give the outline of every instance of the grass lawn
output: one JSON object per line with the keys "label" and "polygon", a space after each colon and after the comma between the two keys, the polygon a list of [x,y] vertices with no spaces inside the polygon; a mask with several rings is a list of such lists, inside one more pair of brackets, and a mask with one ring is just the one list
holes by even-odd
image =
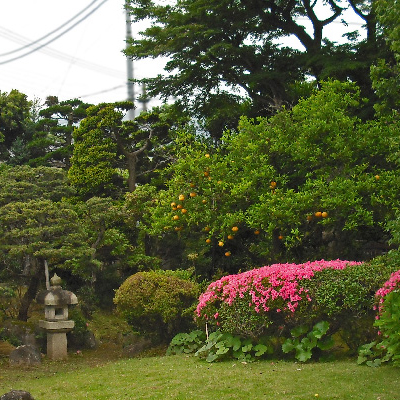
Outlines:
{"label": "grass lawn", "polygon": [[144,358],[122,359],[113,359],[111,352],[106,349],[104,354],[98,351],[84,352],[80,355],[71,354],[66,362],[44,360],[41,366],[28,368],[10,367],[6,361],[0,362],[0,395],[12,389],[28,390],[38,400],[50,399],[54,400],[109,399],[237,399],[265,399],[299,400],[318,399],[400,400],[400,369],[388,366],[373,368],[357,365],[354,360],[325,363],[313,363],[301,364],[293,362],[273,361],[261,361],[245,364],[233,361],[229,361],[210,364],[193,356],[157,356]]}

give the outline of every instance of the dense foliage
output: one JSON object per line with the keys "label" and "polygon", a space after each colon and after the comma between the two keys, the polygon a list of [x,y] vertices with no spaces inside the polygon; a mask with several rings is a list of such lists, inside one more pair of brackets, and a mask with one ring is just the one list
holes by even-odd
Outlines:
{"label": "dense foliage", "polygon": [[196,311],[197,321],[202,326],[205,322],[208,327],[244,337],[256,339],[265,335],[276,336],[288,335],[291,330],[303,326],[308,334],[307,328],[321,321],[330,322],[330,334],[337,332],[350,351],[355,352],[359,346],[375,336],[372,327],[375,315],[373,309],[375,293],[388,277],[395,267],[391,265],[383,265],[342,261],[325,261],[321,260],[302,264],[275,264],[234,275],[225,276],[209,285],[206,291],[200,296]]}
{"label": "dense foliage", "polygon": [[9,93],[0,91],[0,161],[9,163],[13,165],[17,165],[29,159],[29,154],[25,146],[31,137],[33,128],[33,122],[31,116],[31,112],[32,102],[28,100],[26,95],[16,90],[11,90]]}
{"label": "dense foliage", "polygon": [[365,362],[371,366],[376,366],[386,362],[391,362],[395,365],[400,366],[400,331],[399,327],[400,313],[400,294],[399,290],[400,284],[400,272],[399,270],[392,273],[390,277],[376,293],[376,305],[374,308],[378,311],[374,325],[378,330],[378,336],[375,341],[365,344],[359,348],[359,352],[358,363],[361,364]]}
{"label": "dense foliage", "polygon": [[193,282],[179,277],[179,272],[175,272],[149,271],[136,273],[127,279],[116,292],[114,300],[118,310],[132,327],[136,331],[146,335],[155,341],[169,341],[175,334],[191,327],[193,308],[198,292],[197,285]]}
{"label": "dense foliage", "polygon": [[208,148],[206,144],[187,135],[182,137],[178,143],[178,159],[168,170],[167,190],[159,193],[158,202],[153,210],[149,231],[180,246],[176,261],[185,263],[190,254],[197,255],[194,260],[199,273],[208,277],[220,269],[233,273],[244,267],[256,266],[266,262],[287,261],[303,261],[321,258],[331,259],[341,257],[358,260],[369,259],[387,249],[388,236],[385,223],[395,218],[395,204],[400,195],[397,157],[398,135],[394,124],[363,122],[352,114],[362,103],[357,87],[352,84],[335,81],[325,83],[322,89],[289,110],[285,110],[273,117],[254,120],[242,118],[237,131],[227,132],[223,139],[223,145],[215,150]]}
{"label": "dense foliage", "polygon": [[70,159],[73,151],[72,138],[74,129],[78,126],[80,121],[86,116],[86,110],[90,105],[85,103],[78,99],[63,101],[59,101],[57,97],[53,96],[49,96],[44,104],[47,106],[39,111],[39,118],[36,123],[32,139],[28,142],[27,147],[29,151],[29,165],[34,166],[55,166],[68,169],[70,166]]}
{"label": "dense foliage", "polygon": [[[212,1],[196,0],[174,1],[167,4],[141,0],[130,0],[127,5],[135,21],[150,20],[152,24],[132,41],[125,53],[135,59],[166,57],[165,73],[153,78],[144,79],[151,95],[160,95],[166,99],[172,96],[207,120],[217,119],[219,111],[223,111],[220,118],[225,120],[225,126],[232,127],[226,116],[226,106],[230,103],[231,117],[237,115],[238,103],[243,107],[247,98],[255,115],[271,114],[285,104],[294,104],[297,100],[294,89],[299,81],[304,82],[307,76],[312,76],[317,82],[328,77],[344,80],[349,79],[359,84],[372,99],[369,69],[371,64],[379,57],[385,58],[385,42],[379,39],[374,12],[370,1],[315,1],[305,0],[287,1],[269,0],[264,2],[254,1]],[[360,32],[351,30],[346,21],[347,17],[343,12],[351,9],[364,24],[366,39],[359,39]],[[325,35],[328,25],[342,22],[344,32],[342,45]],[[293,41],[284,41],[289,36]]]}
{"label": "dense foliage", "polygon": [[[125,115],[132,102],[102,103],[90,107],[79,100],[60,101],[51,95],[42,109],[20,92],[0,93],[0,305],[3,315],[27,320],[29,305],[43,281],[45,268],[61,273],[68,287],[77,293],[86,316],[97,306],[112,305],[114,291],[120,286],[115,301],[134,329],[163,341],[191,325],[190,306],[196,297],[197,283],[161,270],[192,269],[197,282],[213,282],[214,293],[198,314],[216,329],[199,355],[212,358],[236,353],[238,360],[266,355],[286,338],[283,351],[304,361],[329,345],[335,331],[352,351],[365,339],[373,336],[373,295],[379,287],[378,321],[385,347],[397,344],[392,321],[396,319],[398,273],[383,285],[399,264],[400,220],[398,201],[400,194],[399,92],[399,52],[398,3],[385,0],[294,1],[239,2],[188,0],[160,4],[139,0],[126,3],[135,20],[152,19],[152,24],[125,52],[135,58],[167,56],[166,75],[146,80],[150,94],[175,98],[175,105],[163,105],[128,121]],[[345,7],[354,11],[365,23],[365,41],[348,29],[345,43],[339,45],[323,35],[326,27],[342,18]],[[284,47],[282,40],[287,36],[296,37],[304,49]],[[337,258],[364,261],[345,268],[341,262],[313,262],[319,259],[333,260]],[[278,339],[275,343],[253,341],[272,330]],[[197,346],[200,334],[181,339]],[[326,16],[319,13],[323,2]]]}

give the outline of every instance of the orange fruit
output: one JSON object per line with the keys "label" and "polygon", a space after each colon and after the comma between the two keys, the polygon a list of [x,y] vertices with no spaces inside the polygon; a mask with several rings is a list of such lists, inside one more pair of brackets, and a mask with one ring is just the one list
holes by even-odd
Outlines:
{"label": "orange fruit", "polygon": [[318,218],[322,217],[322,212],[318,211],[317,213],[316,211],[314,215]]}
{"label": "orange fruit", "polygon": [[203,204],[206,204],[207,202],[206,198],[205,200],[204,198],[202,201]]}
{"label": "orange fruit", "polygon": [[194,183],[190,183],[190,187],[193,188],[196,186]]}
{"label": "orange fruit", "polygon": [[223,241],[219,241],[218,245],[221,247],[225,246],[224,245],[224,242]]}
{"label": "orange fruit", "polygon": [[182,209],[181,211],[183,214],[187,213],[187,210],[186,209]]}
{"label": "orange fruit", "polygon": [[207,153],[206,155],[205,153],[205,157],[208,158],[210,157],[210,154]]}
{"label": "orange fruit", "polygon": [[273,180],[270,184],[270,188],[273,189],[277,186],[277,183],[274,181]]}
{"label": "orange fruit", "polygon": [[311,221],[313,219],[312,215],[309,215],[306,217],[307,221]]}
{"label": "orange fruit", "polygon": [[279,235],[278,238],[279,240],[283,240],[284,237],[281,235]]}
{"label": "orange fruit", "polygon": [[230,240],[231,240],[235,237],[233,235],[229,235],[226,237]]}
{"label": "orange fruit", "polygon": [[183,229],[182,227],[175,227],[175,231],[179,231]]}
{"label": "orange fruit", "polygon": [[207,238],[206,241],[206,243],[210,244],[211,243],[211,239],[209,238]]}
{"label": "orange fruit", "polygon": [[174,215],[173,218],[173,220],[179,220],[179,216],[178,215]]}
{"label": "orange fruit", "polygon": [[176,203],[174,202],[172,202],[171,205],[172,209],[174,207],[176,207]]}
{"label": "orange fruit", "polygon": [[380,176],[379,175],[375,175],[375,179],[378,180],[380,179]]}
{"label": "orange fruit", "polygon": [[178,198],[179,198],[180,202],[181,201],[185,200],[185,196],[182,194],[180,194]]}
{"label": "orange fruit", "polygon": [[229,251],[225,252],[225,256],[229,257],[230,255],[231,257],[231,253],[232,252]]}
{"label": "orange fruit", "polygon": [[182,209],[184,207],[180,204],[179,204],[175,207],[178,209]]}
{"label": "orange fruit", "polygon": [[190,197],[196,197],[196,193],[195,192],[191,192],[190,195]]}
{"label": "orange fruit", "polygon": [[205,177],[209,176],[209,172],[207,171],[205,171],[204,174]]}
{"label": "orange fruit", "polygon": [[234,226],[233,228],[232,226],[232,231],[235,232],[236,232],[240,229],[236,226]]}
{"label": "orange fruit", "polygon": [[324,212],[321,213],[322,218],[324,218],[328,217],[328,213],[324,211]]}
{"label": "orange fruit", "polygon": [[207,226],[203,229],[207,232],[211,230],[212,229],[208,226]]}
{"label": "orange fruit", "polygon": [[260,233],[260,231],[259,230],[255,230],[254,233],[255,235],[259,235]]}

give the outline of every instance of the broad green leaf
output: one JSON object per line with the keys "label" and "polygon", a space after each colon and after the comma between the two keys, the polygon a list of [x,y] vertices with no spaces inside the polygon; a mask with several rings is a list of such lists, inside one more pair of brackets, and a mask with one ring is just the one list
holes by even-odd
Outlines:
{"label": "broad green leaf", "polygon": [[268,350],[268,346],[261,344],[257,344],[259,345],[254,346],[253,350],[255,351],[255,356],[259,357],[266,353]]}
{"label": "broad green leaf", "polygon": [[294,328],[290,331],[292,336],[296,338],[302,335],[307,333],[309,329],[308,326],[304,325],[301,325]]}
{"label": "broad green leaf", "polygon": [[313,330],[314,331],[312,331],[316,338],[320,338],[328,331],[329,327],[329,323],[326,321],[321,321],[314,325]]}
{"label": "broad green leaf", "polygon": [[291,340],[292,339],[287,339],[282,345],[282,350],[284,353],[288,353],[292,351],[295,348]]}

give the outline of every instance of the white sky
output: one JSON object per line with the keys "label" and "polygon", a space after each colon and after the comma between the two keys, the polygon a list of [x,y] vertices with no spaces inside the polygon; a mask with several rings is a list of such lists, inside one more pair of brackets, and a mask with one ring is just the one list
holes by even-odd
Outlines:
{"label": "white sky", "polygon": [[[27,42],[32,42],[57,29],[92,3],[94,0],[0,0],[0,91],[5,92],[16,89],[25,94],[31,99],[38,98],[44,100],[49,95],[58,96],[60,101],[78,97],[90,103],[121,101],[127,99],[127,86],[126,59],[122,52],[125,46],[126,27],[123,0],[108,0],[84,20],[58,39],[36,52],[8,63],[3,63],[31,51],[34,47],[28,47],[20,51],[7,55],[3,54],[19,48]],[[147,61],[134,62],[134,75],[138,78],[153,76],[161,72],[160,61],[151,60]],[[43,43],[59,35],[103,2],[103,0],[98,0],[78,17],[61,29],[39,43]],[[138,30],[133,25],[132,33]],[[139,93],[140,88],[134,90]]]}
{"label": "white sky", "polygon": [[[16,89],[27,95],[30,100],[37,98],[44,100],[49,95],[58,96],[60,101],[78,97],[87,102],[92,103],[121,101],[127,99],[126,74],[126,59],[122,53],[125,46],[126,25],[125,21],[124,0],[98,0],[72,22],[39,43],[43,43],[60,34],[104,1],[102,5],[82,22],[65,34],[42,49],[24,57],[20,57],[33,48],[32,46],[8,55],[3,54],[19,48],[28,42],[37,40],[61,26],[91,4],[95,0],[0,0],[0,92],[6,92]],[[163,61],[153,59],[134,63],[134,74],[136,78],[150,77],[162,72]],[[353,16],[348,30],[354,30],[361,27],[360,20]],[[330,28],[337,33],[341,28],[341,24],[334,24]],[[133,36],[141,28],[133,26],[132,30]],[[136,94],[139,95],[140,88],[135,88]],[[11,62],[6,62],[13,58],[19,58]]]}

